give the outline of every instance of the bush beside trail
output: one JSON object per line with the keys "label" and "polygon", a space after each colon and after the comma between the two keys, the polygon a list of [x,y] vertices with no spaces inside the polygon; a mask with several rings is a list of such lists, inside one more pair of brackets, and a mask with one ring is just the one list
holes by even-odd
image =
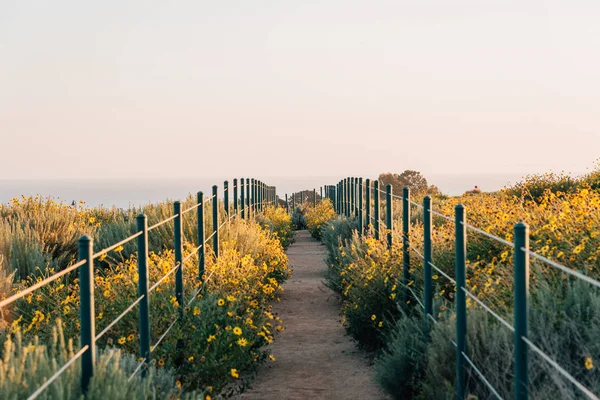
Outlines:
{"label": "bush beside trail", "polygon": [[[438,324],[425,319],[412,292],[422,298],[422,260],[411,250],[410,279],[407,288],[402,286],[402,252],[397,223],[393,249],[387,249],[385,228],[381,232],[381,240],[376,240],[371,229],[364,237],[356,234],[356,220],[339,217],[321,230],[323,241],[329,251],[328,285],[339,293],[343,301],[342,320],[348,333],[358,340],[360,346],[374,351],[377,356],[375,364],[378,383],[395,398],[447,399],[455,393],[455,349],[449,340],[454,338],[454,286],[434,271],[434,311]],[[461,203],[466,206],[468,223],[511,242],[513,225],[522,219],[530,225],[531,250],[596,279],[600,279],[600,191],[588,185],[565,191],[545,189],[529,198],[515,192],[524,185],[531,187],[532,182],[525,182],[520,186],[503,192],[451,198],[436,197],[433,206],[436,211],[452,216],[455,205]],[[570,373],[596,394],[600,391],[600,374],[594,364],[600,357],[600,349],[592,334],[600,329],[600,294],[594,286],[573,279],[545,264],[531,260],[529,326],[531,339]],[[507,321],[512,322],[512,299],[513,262],[511,249],[483,235],[469,230],[467,253],[467,287]],[[512,397],[512,372],[513,342],[512,333],[468,298],[468,355],[504,398]],[[542,359],[532,354],[530,358],[530,396],[535,399],[580,397],[578,390]],[[434,263],[450,276],[454,276],[454,223],[434,216],[433,242]],[[411,245],[418,249],[423,247],[422,213],[415,208],[411,220]],[[470,370],[468,393],[475,398],[490,398],[489,388]],[[401,205],[395,204],[395,220],[400,217]]]}
{"label": "bush beside trail", "polygon": [[[94,379],[116,398],[206,398],[234,393],[244,389],[261,363],[273,357],[266,347],[284,327],[281,319],[272,313],[270,303],[276,300],[282,284],[290,275],[282,241],[291,241],[291,219],[280,210],[268,209],[258,222],[236,219],[227,224],[219,236],[220,255],[217,260],[210,249],[206,248],[205,286],[198,279],[198,254],[191,255],[183,268],[186,305],[183,314],[160,346],[152,351],[153,364],[149,366],[152,379],[141,380],[133,379],[131,384],[121,384],[123,377],[128,378],[130,366],[137,363],[139,349],[138,314],[135,309],[109,330],[97,343],[100,353],[98,371]],[[0,371],[4,368],[13,372],[0,378],[0,392],[20,394],[16,398],[25,398],[72,355],[79,335],[79,290],[78,279],[58,279],[5,308],[0,324],[0,340],[6,344],[1,351]],[[97,332],[101,331],[137,298],[137,255],[134,247],[121,246],[110,253],[97,259],[95,275],[95,311]],[[178,316],[180,307],[175,297],[174,275],[170,275],[150,295],[150,316],[152,337],[155,341]],[[175,262],[168,229],[160,230],[161,226],[149,236],[156,234],[149,257],[149,279],[151,286],[172,269]],[[44,264],[24,279],[11,282],[16,276],[7,274],[4,294],[0,294],[0,300],[56,272],[65,258],[59,254],[60,263],[54,263],[51,253],[42,251]],[[115,212],[94,220],[96,235],[107,234],[110,238],[128,234],[134,210],[125,214]],[[69,369],[69,374],[59,378],[44,398],[79,398],[76,390],[65,396],[56,391],[72,384],[79,386],[79,371]],[[184,237],[193,242],[184,245],[184,258],[195,249],[195,220],[184,224]],[[4,215],[18,215],[23,207],[35,209],[32,202],[2,206]],[[152,218],[168,217],[168,210],[173,207],[167,204],[151,207]],[[90,209],[82,216],[86,230],[92,215],[99,215],[101,211]],[[41,366],[36,369],[13,368],[17,363],[34,362]],[[61,215],[74,211],[51,203]],[[44,215],[43,220],[51,221],[54,217]],[[54,238],[59,242],[67,242],[66,238]],[[10,235],[7,240],[14,242],[15,238]]]}

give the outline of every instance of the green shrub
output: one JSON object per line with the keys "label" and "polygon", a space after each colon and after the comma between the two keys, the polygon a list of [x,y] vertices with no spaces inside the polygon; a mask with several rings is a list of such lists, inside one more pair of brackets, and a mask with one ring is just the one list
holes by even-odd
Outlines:
{"label": "green shrub", "polygon": [[[19,332],[5,341],[0,362],[0,390],[3,399],[26,399],[50,377],[56,373],[75,354],[78,347],[70,340],[66,341],[62,334],[61,323],[53,327],[50,343],[42,345],[36,337],[32,343],[23,343]],[[164,368],[160,369],[150,366],[144,379],[139,374],[131,380],[128,380],[138,363],[133,355],[121,355],[119,350],[109,349],[98,351],[95,373],[85,397],[87,399],[153,399],[158,398],[173,399],[181,397],[181,391],[178,387],[173,370]],[[56,381],[41,393],[38,399],[82,399],[83,395],[80,387],[81,377],[81,362],[76,361],[59,376]],[[188,393],[184,398],[204,398],[198,393]]]}
{"label": "green shrub", "polygon": [[306,229],[306,219],[302,207],[298,206],[298,208],[297,206],[292,214],[292,223],[294,227],[295,230],[302,230]]}
{"label": "green shrub", "polygon": [[308,207],[305,212],[305,219],[307,228],[313,237],[319,240],[322,238],[322,231],[330,221],[336,219],[337,215],[330,200],[326,199],[316,205],[316,207]]}
{"label": "green shrub", "polygon": [[[563,296],[546,284],[531,292],[529,316],[529,339],[585,386],[595,393],[600,392],[600,374],[595,367],[586,369],[586,358],[593,362],[600,357],[600,345],[595,338],[600,327],[600,296],[596,289],[581,281],[565,284]],[[468,309],[467,328],[467,346],[469,357],[503,398],[513,398],[513,334],[486,311],[476,306]],[[444,399],[455,390],[455,349],[448,339],[455,337],[455,318],[443,318],[432,332],[432,339],[428,351],[427,367],[422,382],[422,397],[430,399]],[[537,354],[529,350],[529,391],[531,399],[566,398],[580,398],[582,394],[557,371]],[[490,391],[473,370],[468,380],[469,392],[478,398],[490,398]],[[512,324],[512,316],[508,315],[505,319]]]}
{"label": "green shrub", "polygon": [[391,396],[395,399],[401,399],[414,398],[419,393],[421,381],[427,362],[427,345],[429,333],[423,320],[423,316],[420,312],[419,315],[413,316],[402,315],[386,338],[386,347],[374,363],[375,374],[377,383]]}

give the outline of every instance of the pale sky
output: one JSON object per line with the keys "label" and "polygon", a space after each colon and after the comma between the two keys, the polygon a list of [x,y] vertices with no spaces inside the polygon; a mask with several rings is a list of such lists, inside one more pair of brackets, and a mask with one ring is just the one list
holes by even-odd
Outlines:
{"label": "pale sky", "polygon": [[585,172],[600,155],[600,0],[534,0],[246,1],[50,1],[0,0],[0,179],[79,178],[144,178],[236,176],[366,176],[415,169],[427,174],[516,173],[555,171]]}

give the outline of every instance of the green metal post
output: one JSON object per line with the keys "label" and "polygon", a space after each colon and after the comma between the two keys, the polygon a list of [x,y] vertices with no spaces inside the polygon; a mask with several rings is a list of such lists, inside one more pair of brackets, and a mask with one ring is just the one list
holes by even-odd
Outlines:
{"label": "green metal post", "polygon": [[238,182],[236,178],[234,178],[233,185],[233,203],[234,215],[236,215],[238,211]]}
{"label": "green metal post", "polygon": [[359,235],[363,236],[364,232],[363,209],[363,179],[361,176],[358,180],[358,223],[359,229],[358,227]]}
{"label": "green metal post", "polygon": [[251,219],[254,214],[254,208],[253,210],[254,204],[254,189],[255,191],[254,184],[254,179],[248,177],[247,182],[249,183],[248,188],[248,194],[247,192],[248,198],[247,200],[248,204],[248,218]]}
{"label": "green metal post", "polygon": [[423,203],[424,213],[423,219],[424,227],[424,262],[423,266],[424,272],[424,303],[425,313],[430,315],[434,318],[432,307],[433,301],[432,276],[431,268],[432,258],[432,224],[431,203],[431,199],[429,196],[425,196]]}
{"label": "green metal post", "polygon": [[380,238],[380,198],[379,181],[375,180],[373,183],[374,187],[374,229],[375,237],[378,241]]}
{"label": "green metal post", "polygon": [[455,270],[456,288],[455,298],[456,318],[456,374],[457,396],[460,400],[465,399],[466,385],[464,359],[463,353],[466,354],[466,295],[463,288],[466,288],[466,229],[465,208],[461,203],[455,207],[456,258]]}
{"label": "green metal post", "polygon": [[402,200],[403,209],[402,207],[403,214],[402,218],[403,258],[403,273],[404,295],[405,305],[408,300],[408,292],[407,288],[410,280],[409,268],[410,270],[410,220],[411,216],[410,201],[410,189],[404,186]]}
{"label": "green metal post", "polygon": [[198,252],[199,261],[198,272],[198,281],[204,281],[205,267],[205,251],[206,247],[205,242],[205,225],[204,208],[205,208],[203,191],[202,193],[201,191],[197,193],[197,204],[200,204],[197,208],[197,226],[198,230],[197,241],[197,246],[201,246]]}
{"label": "green metal post", "polygon": [[323,197],[323,188],[321,185],[320,190],[320,200],[322,203]]}
{"label": "green metal post", "polygon": [[[150,343],[151,339],[150,335],[149,306],[148,281],[149,274],[148,269],[148,241],[147,218],[145,214],[141,214],[137,216],[137,231],[143,234],[137,237],[138,259],[138,297],[144,296],[139,304],[139,321],[140,343],[140,357],[145,359],[146,364],[150,365]],[[143,373],[146,374],[144,369]]]}
{"label": "green metal post", "polygon": [[244,219],[245,219],[245,189],[244,178],[241,178],[240,183],[240,200],[241,214],[241,218]]}
{"label": "green metal post", "polygon": [[340,184],[340,190],[342,195],[341,200],[341,213],[342,215],[346,215],[346,200],[347,202],[346,193],[346,179],[343,179],[341,183]]}
{"label": "green metal post", "polygon": [[259,210],[261,211],[263,210],[264,202],[264,183],[261,181],[259,181],[259,185],[258,190],[259,188],[258,198],[258,202]]}
{"label": "green metal post", "polygon": [[183,251],[182,228],[182,224],[181,205],[180,201],[174,201],[174,215],[176,215],[174,222],[174,243],[175,263],[180,265],[175,274],[176,292],[176,298],[180,308],[180,312],[183,312],[184,303],[183,294],[184,289],[183,286]]}
{"label": "green metal post", "polygon": [[213,248],[216,259],[219,257],[219,233],[218,229],[219,227],[218,204],[218,199],[217,195],[218,191],[217,192],[218,188],[215,184],[212,189],[213,197],[214,195],[212,206],[212,214],[213,234],[214,232],[213,241]]}
{"label": "green metal post", "polygon": [[[387,183],[386,188],[386,216],[387,238],[387,245],[388,249],[392,250],[393,240],[393,212],[392,189],[392,185]],[[405,282],[406,285],[409,282]]]}
{"label": "green metal post", "polygon": [[316,188],[314,188],[313,191],[313,206],[316,207],[317,203],[316,192]]}
{"label": "green metal post", "polygon": [[352,176],[349,181],[349,208],[348,213],[350,218],[354,216],[354,198],[355,200],[354,193],[355,186],[354,183],[354,179]]}
{"label": "green metal post", "polygon": [[528,300],[529,278],[529,226],[522,222],[518,222],[514,228],[514,334],[514,391],[516,400],[528,400],[528,350],[527,345],[521,338],[528,338]]}
{"label": "green metal post", "polygon": [[365,183],[366,194],[365,198],[366,214],[364,230],[367,232],[369,231],[369,226],[372,226],[371,219],[371,186],[370,179],[366,178]]}
{"label": "green metal post", "polygon": [[285,197],[286,211],[289,215],[290,211],[290,207],[288,201],[288,196],[286,192]]}
{"label": "green metal post", "polygon": [[359,188],[360,190],[359,183],[359,177],[355,178],[354,187],[354,215],[358,220],[359,214]]}
{"label": "green metal post", "polygon": [[337,200],[336,195],[335,186],[331,186],[329,191],[331,202],[334,208],[334,212],[335,211]]}
{"label": "green metal post", "polygon": [[94,374],[94,368],[96,359],[95,332],[94,286],[93,247],[93,241],[89,235],[83,235],[78,242],[78,251],[79,261],[86,260],[86,263],[79,267],[80,301],[80,338],[82,348],[88,345],[88,348],[81,357],[82,372],[81,379],[81,386],[83,393],[87,392],[90,381]]}
{"label": "green metal post", "polygon": [[350,216],[352,217],[356,217],[356,184],[355,182],[356,178],[350,178]]}
{"label": "green metal post", "polygon": [[336,206],[335,204],[336,211],[338,215],[341,214],[341,193],[340,189],[341,185],[338,181],[338,183],[336,186]]}
{"label": "green metal post", "polygon": [[246,200],[247,206],[247,218],[250,219],[252,214],[252,197],[251,199],[252,193],[252,181],[251,177],[246,179],[247,185],[246,183],[247,191],[247,196]]}
{"label": "green metal post", "polygon": [[229,190],[228,181],[224,181],[224,204],[225,214],[226,216],[229,215]]}

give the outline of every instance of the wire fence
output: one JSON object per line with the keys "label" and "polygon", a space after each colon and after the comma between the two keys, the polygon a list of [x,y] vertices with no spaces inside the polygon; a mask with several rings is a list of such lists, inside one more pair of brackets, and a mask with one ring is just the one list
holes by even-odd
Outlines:
{"label": "wire fence", "polygon": [[[196,204],[182,211],[180,201],[174,202],[174,215],[164,219],[148,228],[146,215],[140,214],[137,218],[137,232],[124,239],[97,252],[93,252],[93,240],[86,234],[78,240],[79,254],[78,262],[11,296],[0,301],[0,311],[26,296],[39,289],[76,270],[79,274],[81,307],[80,314],[80,350],[30,395],[27,399],[35,399],[51,385],[72,365],[78,360],[82,360],[81,386],[85,393],[93,375],[96,346],[96,342],[137,306],[144,303],[144,307],[138,307],[140,328],[140,354],[141,360],[129,378],[130,380],[151,363],[151,355],[164,340],[177,322],[179,317],[175,318],[154,344],[150,347],[149,319],[150,321],[149,295],[175,273],[179,285],[183,288],[183,264],[194,255],[199,253],[199,277],[204,276],[206,244],[213,238],[212,250],[217,258],[219,254],[218,231],[222,229],[234,218],[249,219],[261,212],[269,205],[277,205],[276,188],[255,179],[243,178],[239,182],[234,178],[233,193],[233,206],[229,204],[230,197],[228,181],[224,183],[223,199],[226,216],[219,226],[218,187],[213,185],[213,195],[207,198],[200,192]],[[95,334],[94,289],[94,260],[130,242],[137,238],[138,262],[138,297],[97,335]],[[148,288],[148,250],[147,246],[149,232],[172,221],[174,222],[175,265],[154,284]],[[181,226],[183,215],[197,209],[198,236],[197,241],[198,245],[183,259],[183,238]],[[213,232],[206,238],[204,208],[208,203],[212,203]],[[213,272],[205,279],[201,280],[200,287],[192,297],[188,305],[196,299],[212,276]],[[181,311],[184,309],[183,293],[176,293]]]}
{"label": "wire fence", "polygon": [[[409,292],[423,310],[427,319],[438,323],[432,309],[432,269],[455,285],[456,341],[450,339],[456,348],[457,366],[456,376],[457,398],[464,399],[466,387],[466,370],[463,361],[467,364],[495,398],[501,399],[499,392],[466,353],[466,298],[471,299],[501,324],[513,333],[515,342],[514,355],[514,386],[515,399],[528,399],[528,369],[527,354],[530,349],[577,388],[585,398],[598,399],[597,395],[579,381],[529,338],[527,324],[529,272],[530,258],[534,258],[562,272],[600,288],[600,282],[582,273],[532,251],[529,247],[529,228],[524,222],[516,223],[512,242],[467,223],[465,219],[465,206],[457,205],[453,217],[433,209],[430,198],[426,195],[422,205],[410,200],[410,189],[404,188],[401,196],[392,193],[391,184],[382,189],[378,180],[371,181],[360,178],[346,178],[331,187],[333,205],[339,214],[358,220],[358,231],[362,236],[371,225],[378,240],[381,231],[387,231],[386,240],[390,249],[395,237],[402,243],[403,278],[399,283],[403,286],[405,294],[402,305],[406,304]],[[514,258],[514,324],[509,323],[468,289],[465,282],[467,235],[468,230],[475,232],[512,249]],[[432,216],[436,216],[454,224],[456,249],[455,254],[456,263],[454,279],[433,263],[432,251]],[[422,261],[423,271],[423,301],[409,286],[410,252],[414,252]],[[423,252],[411,245],[410,219],[411,206],[422,210],[422,222],[424,227]],[[402,234],[397,233],[394,229],[393,208],[393,198],[402,201]],[[385,216],[381,218],[380,209],[383,205]]]}

